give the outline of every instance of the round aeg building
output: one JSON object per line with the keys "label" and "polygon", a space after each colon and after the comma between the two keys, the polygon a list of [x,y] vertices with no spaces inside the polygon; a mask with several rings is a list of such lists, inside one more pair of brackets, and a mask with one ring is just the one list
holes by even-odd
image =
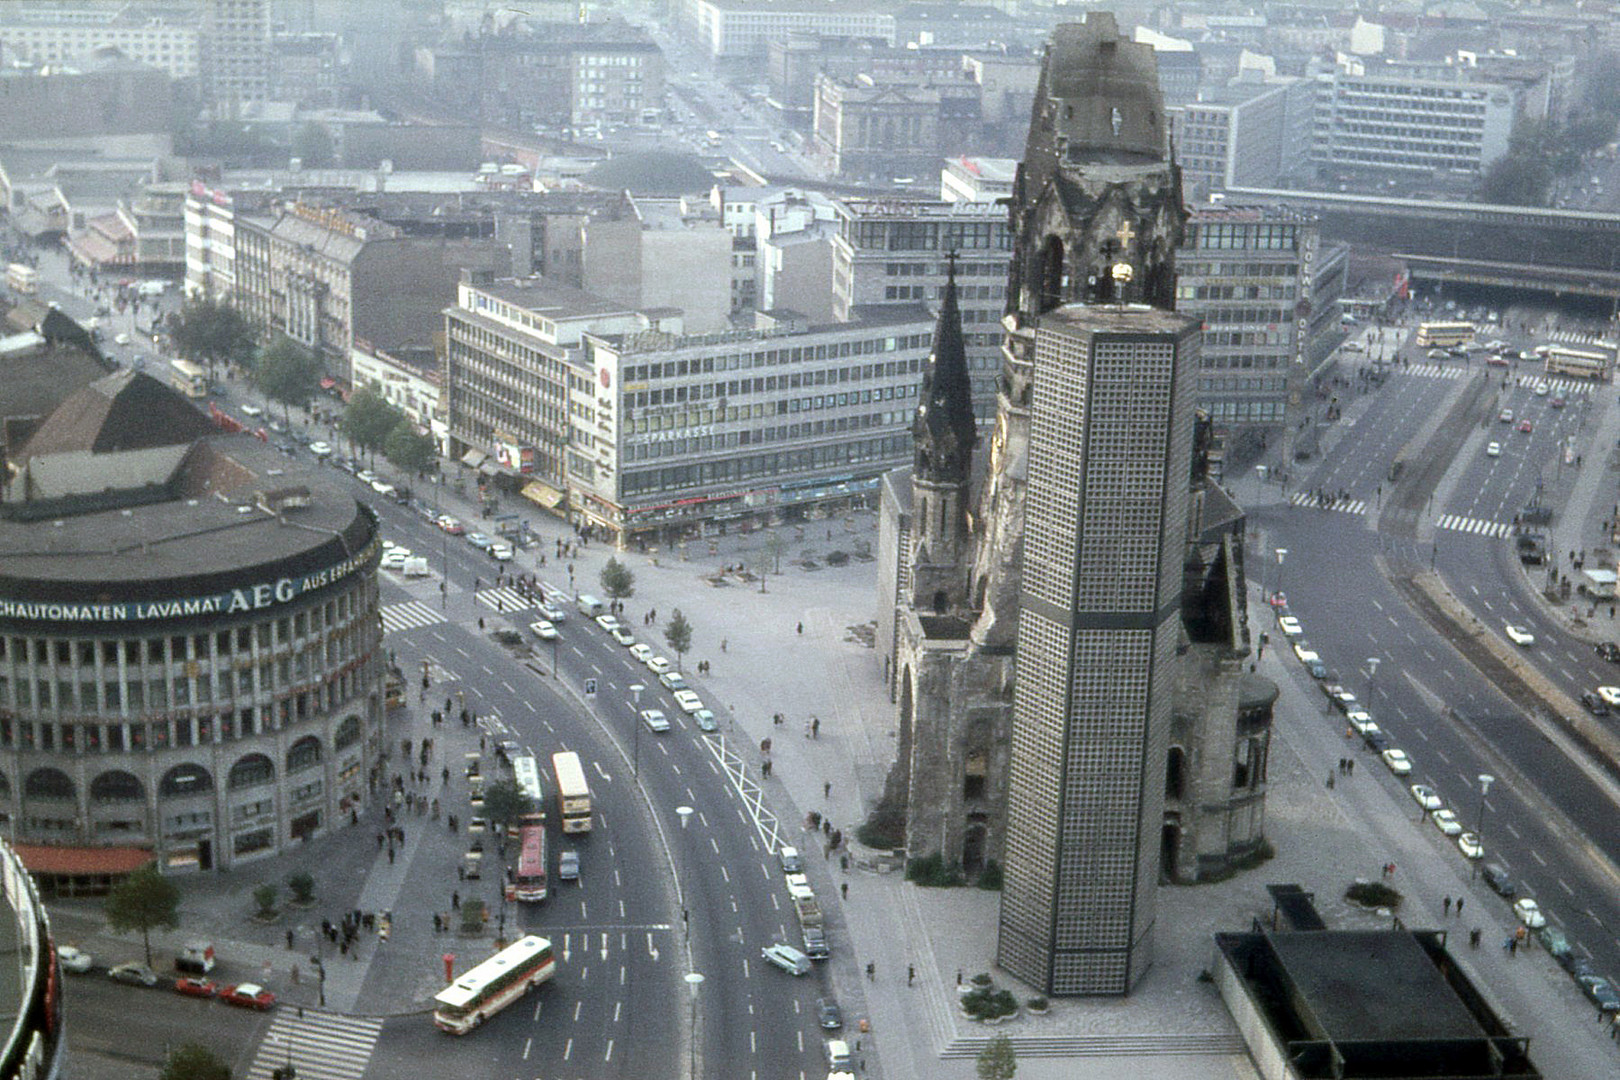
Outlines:
{"label": "round aeg building", "polygon": [[97,381],[66,399],[14,458],[0,514],[0,805],[23,858],[48,893],[94,892],[154,855],[166,870],[225,867],[283,850],[343,823],[365,802],[381,750],[384,673],[376,577],[380,541],[376,516],[327,470],[286,457],[251,436],[217,434],[188,402],[144,374],[125,372]]}

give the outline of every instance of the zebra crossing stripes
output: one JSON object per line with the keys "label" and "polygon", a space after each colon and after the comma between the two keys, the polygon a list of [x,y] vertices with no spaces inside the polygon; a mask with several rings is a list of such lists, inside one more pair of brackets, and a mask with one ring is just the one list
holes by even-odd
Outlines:
{"label": "zebra crossing stripes", "polygon": [[1555,396],[1566,397],[1590,393],[1594,385],[1591,381],[1562,378],[1549,379],[1538,376],[1519,376],[1517,385],[1522,388],[1532,388],[1544,382],[1549,388],[1549,392]]}
{"label": "zebra crossing stripes", "polygon": [[300,1011],[282,1004],[264,1037],[247,1072],[247,1080],[270,1080],[277,1069],[293,1064],[299,1080],[359,1080],[364,1075],[382,1026],[381,1019],[342,1016],[306,1008]]}
{"label": "zebra crossing stripes", "polygon": [[1601,345],[1613,348],[1613,343],[1603,339],[1602,334],[1586,331],[1579,331],[1563,329],[1557,329],[1550,332],[1547,336],[1553,340],[1564,344],[1577,345]]}
{"label": "zebra crossing stripes", "polygon": [[502,611],[517,611],[532,608],[536,603],[535,599],[528,598],[514,588],[503,586],[481,590],[476,594],[478,601],[493,610]]}
{"label": "zebra crossing stripes", "polygon": [[1444,515],[1436,521],[1437,528],[1496,538],[1511,536],[1512,525],[1456,515]]}
{"label": "zebra crossing stripes", "polygon": [[1321,509],[1352,514],[1363,514],[1367,508],[1367,502],[1362,499],[1337,499],[1324,507],[1311,492],[1296,492],[1290,499],[1291,503],[1296,506]]}
{"label": "zebra crossing stripes", "polygon": [[1405,374],[1421,377],[1443,379],[1457,379],[1472,373],[1469,369],[1459,364],[1448,365],[1436,363],[1421,363],[1412,365],[1404,370]]}
{"label": "zebra crossing stripes", "polygon": [[421,601],[408,601],[381,607],[380,612],[385,632],[396,632],[445,622],[445,615],[441,610]]}

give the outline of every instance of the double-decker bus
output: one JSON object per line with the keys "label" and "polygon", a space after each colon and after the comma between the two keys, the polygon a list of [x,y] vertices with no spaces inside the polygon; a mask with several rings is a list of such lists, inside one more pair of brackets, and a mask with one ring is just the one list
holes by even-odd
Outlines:
{"label": "double-decker bus", "polygon": [[518,830],[518,856],[509,878],[507,888],[508,899],[524,902],[540,902],[548,897],[546,836],[543,820],[537,815],[530,815],[521,820]]}
{"label": "double-decker bus", "polygon": [[567,751],[554,754],[552,759],[558,794],[559,814],[563,833],[589,832],[592,826],[591,797],[583,768],[577,753]]}
{"label": "double-decker bus", "polygon": [[1416,346],[1421,347],[1446,347],[1464,345],[1473,342],[1476,332],[1474,324],[1466,322],[1437,322],[1420,324],[1416,336]]}
{"label": "double-decker bus", "polygon": [[1557,345],[1546,346],[1544,354],[1544,371],[1550,375],[1564,375],[1600,381],[1609,379],[1614,356],[1612,352],[1589,349],[1578,349]]}
{"label": "double-decker bus", "polygon": [[520,998],[529,990],[552,978],[556,969],[550,940],[530,934],[470,970],[435,996],[434,1024],[442,1030],[454,1034],[465,1034]]}
{"label": "double-decker bus", "polygon": [[22,263],[10,263],[6,269],[6,284],[14,291],[24,294],[35,294],[38,289],[38,271],[32,267]]}
{"label": "double-decker bus", "polygon": [[183,359],[174,359],[170,361],[171,371],[171,382],[174,388],[189,398],[198,399],[204,398],[208,395],[209,383],[206,370],[194,362]]}

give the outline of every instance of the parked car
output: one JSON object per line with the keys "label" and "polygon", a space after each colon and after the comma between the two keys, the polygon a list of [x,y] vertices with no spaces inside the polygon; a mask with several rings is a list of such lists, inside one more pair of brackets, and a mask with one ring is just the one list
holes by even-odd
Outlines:
{"label": "parked car", "polygon": [[761,949],[762,958],[769,963],[792,975],[801,976],[809,973],[813,968],[810,958],[799,950],[783,943],[776,943]]}
{"label": "parked car", "polygon": [[71,945],[57,946],[57,960],[63,971],[76,974],[81,974],[89,972],[93,963],[93,959],[91,955]]}
{"label": "parked car", "polygon": [[1610,715],[1610,709],[1606,702],[1596,692],[1588,691],[1581,694],[1580,699],[1584,707],[1594,716],[1602,717]]}
{"label": "parked car", "polygon": [[841,1010],[836,1002],[826,998],[820,998],[818,1002],[818,1021],[821,1027],[826,1030],[839,1030],[842,1026]]}
{"label": "parked car", "polygon": [[694,691],[688,689],[674,691],[674,698],[683,711],[689,714],[694,714],[705,707],[702,700]]}
{"label": "parked car", "polygon": [[219,985],[212,980],[199,976],[183,976],[175,980],[174,990],[183,995],[204,998],[213,998],[219,994]]}
{"label": "parked car", "polygon": [[700,731],[707,733],[718,732],[719,726],[715,715],[710,709],[701,708],[692,714],[694,722]]}
{"label": "parked car", "polygon": [[1381,756],[1384,762],[1391,772],[1398,776],[1409,775],[1412,770],[1412,765],[1410,760],[1403,750],[1393,747],[1383,751]]}
{"label": "parked car", "polygon": [[1516,886],[1506,869],[1496,862],[1484,866],[1481,870],[1481,876],[1489,888],[1500,896],[1511,899],[1516,895]]}
{"label": "parked car", "polygon": [[158,980],[157,976],[150,968],[143,964],[131,962],[117,965],[109,969],[108,974],[111,980],[148,987],[154,987]]}
{"label": "parked car", "polygon": [[1530,930],[1536,930],[1546,925],[1546,919],[1535,899],[1528,897],[1521,897],[1514,902],[1513,907],[1515,916]]}
{"label": "parked car", "polygon": [[1482,858],[1484,853],[1484,848],[1477,835],[1471,832],[1464,832],[1457,836],[1456,841],[1459,849],[1466,858],[1472,860]]}
{"label": "parked car", "polygon": [[1432,811],[1430,815],[1431,821],[1444,834],[1448,836],[1459,836],[1463,830],[1462,825],[1455,812],[1448,808],[1441,808]]}
{"label": "parked car", "polygon": [[1600,657],[1612,663],[1620,663],[1620,645],[1612,641],[1605,641],[1597,644],[1594,649]]}
{"label": "parked car", "polygon": [[1435,811],[1442,808],[1444,802],[1430,785],[1420,784],[1414,784],[1408,789],[1415,801],[1426,811]]}
{"label": "parked car", "polygon": [[636,642],[634,636],[623,624],[617,626],[610,631],[610,636],[618,643],[624,646],[633,646]]}
{"label": "parked car", "polygon": [[244,983],[225,987],[219,993],[219,998],[228,1004],[265,1011],[273,1007],[276,1002],[275,994],[257,984]]}

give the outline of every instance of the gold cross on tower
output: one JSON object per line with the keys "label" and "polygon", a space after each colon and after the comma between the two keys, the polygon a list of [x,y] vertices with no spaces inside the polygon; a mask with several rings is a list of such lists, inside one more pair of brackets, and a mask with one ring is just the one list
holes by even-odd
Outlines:
{"label": "gold cross on tower", "polygon": [[1121,245],[1122,252],[1129,250],[1132,241],[1135,235],[1128,220],[1123,220],[1116,235]]}

